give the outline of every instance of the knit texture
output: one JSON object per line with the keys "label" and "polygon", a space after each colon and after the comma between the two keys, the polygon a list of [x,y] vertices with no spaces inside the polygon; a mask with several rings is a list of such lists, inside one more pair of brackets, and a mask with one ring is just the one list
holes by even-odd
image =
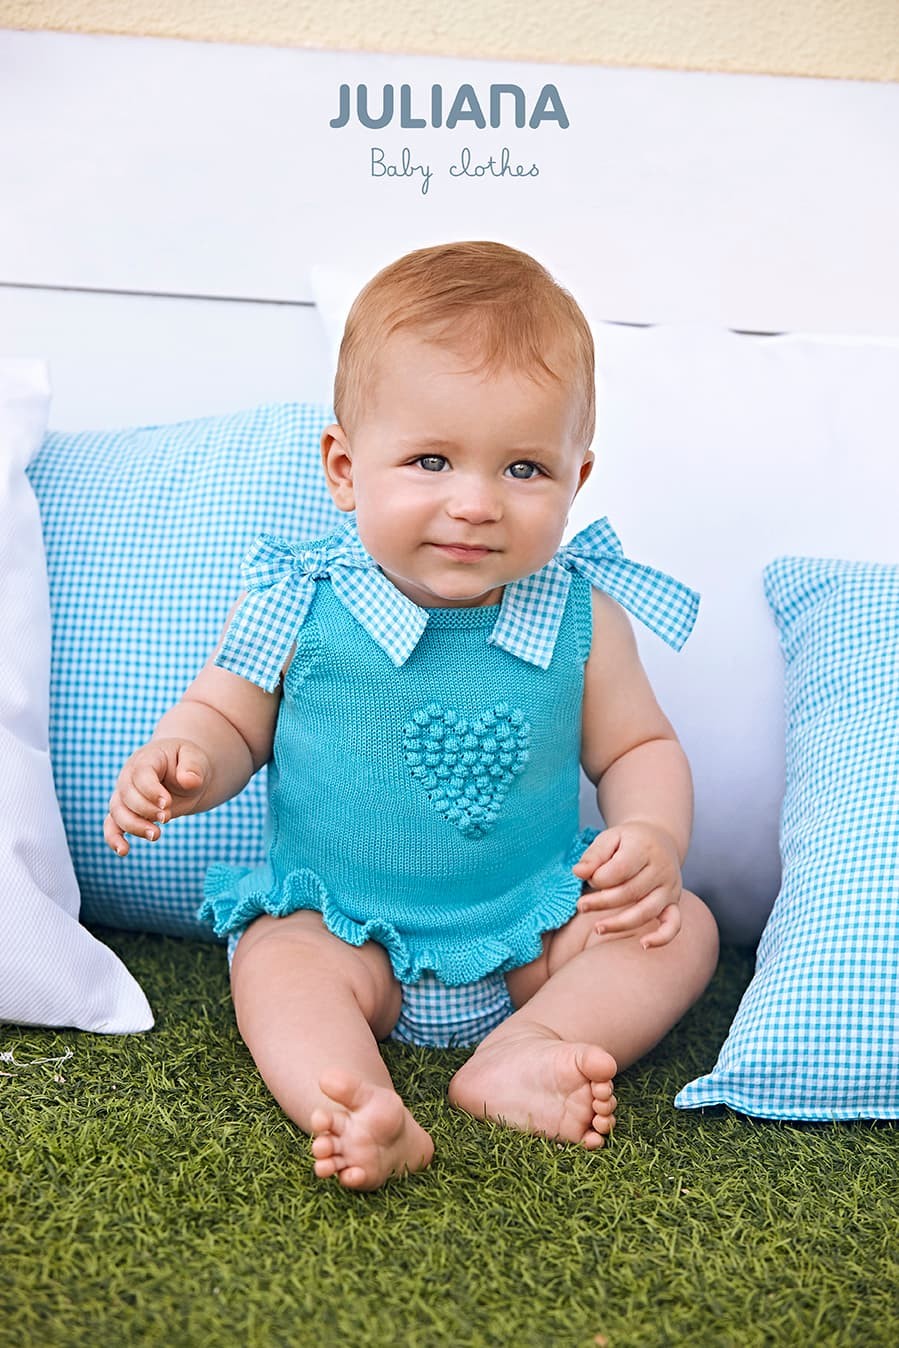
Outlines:
{"label": "knit texture", "polygon": [[210,868],[203,914],[221,935],[265,912],[281,916],[300,907],[318,909],[331,932],[355,947],[373,939],[387,948],[397,978],[412,983],[428,968],[452,986],[526,963],[540,953],[542,932],[563,925],[573,914],[582,883],[569,869],[586,845],[578,826],[579,754],[584,650],[577,629],[590,621],[590,586],[575,576],[551,665],[545,671],[487,643],[500,606],[430,609],[425,631],[407,661],[398,669],[365,633],[328,584],[319,584],[285,681],[269,780],[272,839],[268,864],[248,871],[228,866]]}
{"label": "knit texture", "polygon": [[[355,947],[373,939],[386,948],[399,981],[412,984],[428,969],[452,987],[527,963],[540,953],[542,933],[562,926],[574,914],[582,883],[570,870],[598,830],[580,830],[578,821],[583,667],[591,647],[591,584],[583,570],[614,569],[612,580],[672,643],[683,641],[695,615],[696,597],[678,583],[624,558],[613,532],[592,526],[559,553],[559,559],[522,585],[513,614],[503,605],[405,611],[345,526],[329,539],[293,547],[282,540],[266,539],[249,556],[249,597],[235,617],[215,663],[267,686],[295,637],[297,647],[285,677],[269,777],[270,847],[266,864],[251,869],[218,864],[209,869],[201,914],[223,936],[265,913],[280,917],[301,908],[319,910],[331,932]],[[516,632],[497,643],[512,616]],[[528,613],[540,644],[527,639]]]}

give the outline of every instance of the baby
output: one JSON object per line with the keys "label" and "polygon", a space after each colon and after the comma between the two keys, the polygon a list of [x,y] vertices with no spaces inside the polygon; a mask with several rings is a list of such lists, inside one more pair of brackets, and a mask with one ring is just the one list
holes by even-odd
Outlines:
{"label": "baby", "polygon": [[[218,650],[120,773],[103,828],[110,848],[127,855],[126,833],[156,841],[168,819],[212,808],[238,793],[259,768],[270,763],[267,857],[256,869],[211,866],[202,913],[229,942],[232,992],[239,1029],[271,1093],[312,1141],[315,1174],[361,1190],[429,1165],[434,1143],[395,1091],[377,1041],[478,1046],[448,1084],[450,1102],[472,1115],[592,1149],[601,1147],[615,1123],[614,1075],[653,1047],[701,994],[717,965],[717,930],[709,910],[680,881],[692,823],[692,778],[683,751],[642,670],[626,607],[676,647],[691,629],[698,597],[670,577],[626,559],[608,522],[600,519],[561,547],[570,504],[591,473],[595,406],[592,338],[578,305],[532,257],[497,243],[468,241],[414,251],[378,273],[357,297],[346,324],[334,390],[335,421],[321,435],[322,462],[331,496],[348,521],[326,539],[294,542],[262,534],[244,564],[245,591],[230,614]],[[580,766],[595,785],[605,830],[579,829]]]}

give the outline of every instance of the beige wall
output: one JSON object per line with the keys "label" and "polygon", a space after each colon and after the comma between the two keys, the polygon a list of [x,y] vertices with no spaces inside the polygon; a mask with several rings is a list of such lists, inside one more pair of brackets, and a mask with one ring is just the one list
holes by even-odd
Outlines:
{"label": "beige wall", "polygon": [[380,0],[377,5],[359,0],[264,0],[258,8],[249,0],[0,0],[0,27],[141,35],[236,43],[531,60],[899,81],[899,0],[540,0]]}

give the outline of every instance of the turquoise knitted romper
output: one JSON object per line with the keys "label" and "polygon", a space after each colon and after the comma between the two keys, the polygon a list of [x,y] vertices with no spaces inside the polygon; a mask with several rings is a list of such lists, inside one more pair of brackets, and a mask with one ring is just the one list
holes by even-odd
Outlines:
{"label": "turquoise knitted romper", "polygon": [[258,915],[317,909],[329,930],[351,946],[374,940],[384,947],[404,991],[404,1009],[394,1036],[410,1042],[474,1043],[512,1011],[502,974],[539,956],[543,933],[563,926],[575,912],[582,882],[570,870],[598,830],[580,828],[578,819],[583,672],[592,639],[590,569],[623,570],[622,600],[676,644],[683,641],[695,615],[696,596],[668,577],[626,560],[605,520],[589,527],[537,574],[506,586],[500,606],[420,609],[395,589],[363,549],[352,517],[331,537],[297,545],[263,535],[244,564],[248,596],[233,620],[215,663],[272,689],[295,642],[283,686],[269,775],[268,859],[255,868],[214,865],[208,871],[202,915],[220,935],[241,930]]}

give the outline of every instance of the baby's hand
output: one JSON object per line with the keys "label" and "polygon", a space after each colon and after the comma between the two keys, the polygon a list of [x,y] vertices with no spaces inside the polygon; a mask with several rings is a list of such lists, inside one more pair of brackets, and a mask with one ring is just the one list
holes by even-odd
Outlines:
{"label": "baby's hand", "polygon": [[211,766],[206,751],[191,741],[171,738],[151,741],[131,755],[120,772],[104,823],[104,836],[107,843],[118,855],[125,856],[130,851],[125,832],[154,841],[161,836],[161,825],[178,816],[191,812],[211,779]]}
{"label": "baby's hand", "polygon": [[597,922],[597,933],[634,930],[654,918],[658,919],[658,928],[643,937],[640,944],[646,949],[666,944],[676,936],[681,926],[679,903],[682,887],[679,855],[673,838],[661,827],[642,821],[631,821],[606,829],[590,845],[572,870],[596,892],[583,894],[578,903],[578,911],[626,908]]}

